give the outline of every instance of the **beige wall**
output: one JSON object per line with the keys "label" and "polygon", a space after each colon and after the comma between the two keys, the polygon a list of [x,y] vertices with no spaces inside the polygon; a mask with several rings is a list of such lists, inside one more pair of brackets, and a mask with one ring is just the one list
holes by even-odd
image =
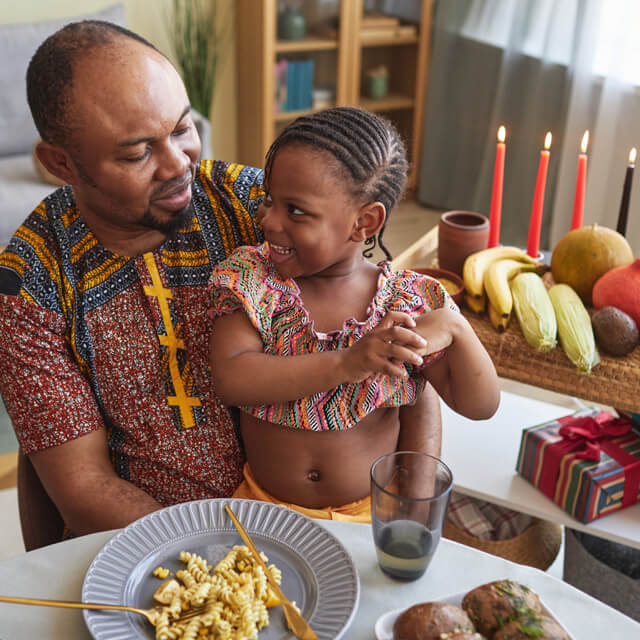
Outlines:
{"label": "beige wall", "polygon": [[[229,38],[228,51],[219,74],[211,113],[212,125],[212,142],[215,158],[235,161],[236,149],[236,107],[235,62],[233,32]],[[1,23],[18,23],[80,16],[115,4],[114,0],[0,0],[1,7],[0,18]],[[125,8],[126,23],[129,28],[143,36],[171,58],[172,54],[167,26],[167,20],[172,4],[171,0],[120,0]],[[227,15],[234,12],[233,0],[219,0],[221,7]],[[232,32],[234,23],[229,23]]]}

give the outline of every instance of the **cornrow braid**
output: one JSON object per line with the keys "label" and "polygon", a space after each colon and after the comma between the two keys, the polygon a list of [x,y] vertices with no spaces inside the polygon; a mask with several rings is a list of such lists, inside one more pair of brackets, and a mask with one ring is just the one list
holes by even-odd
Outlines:
{"label": "cornrow braid", "polygon": [[[390,212],[404,192],[408,169],[405,146],[394,125],[387,119],[365,110],[352,107],[335,107],[298,118],[286,127],[274,141],[266,154],[265,169],[265,183],[269,183],[271,170],[278,151],[290,145],[304,145],[327,151],[348,171],[354,186],[354,199],[369,202],[380,202],[384,205],[387,216],[377,236],[377,242],[387,259],[391,260],[391,255],[383,243],[382,238]],[[366,239],[364,255],[370,258],[376,243],[376,236]]]}

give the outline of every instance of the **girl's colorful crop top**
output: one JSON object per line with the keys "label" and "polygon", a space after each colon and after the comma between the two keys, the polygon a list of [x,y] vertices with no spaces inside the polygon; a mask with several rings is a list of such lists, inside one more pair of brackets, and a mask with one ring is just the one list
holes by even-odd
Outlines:
{"label": "girl's colorful crop top", "polygon": [[[240,247],[228,258],[214,267],[210,281],[210,316],[214,317],[243,309],[262,338],[265,354],[287,356],[348,348],[363,335],[374,328],[389,311],[402,311],[416,317],[437,308],[448,307],[457,310],[456,305],[439,282],[427,276],[407,270],[394,271],[388,262],[381,262],[377,291],[367,312],[367,318],[363,323],[351,318],[344,321],[342,329],[327,333],[317,332],[302,303],[299,289],[294,280],[281,278],[268,257],[267,243],[254,247]],[[281,404],[239,407],[244,411],[262,420],[294,428],[318,431],[347,429],[379,407],[395,407],[413,403],[425,384],[421,369],[405,363],[409,375],[405,379],[383,376],[353,384],[349,383],[328,391]],[[431,354],[427,365],[442,353]]]}

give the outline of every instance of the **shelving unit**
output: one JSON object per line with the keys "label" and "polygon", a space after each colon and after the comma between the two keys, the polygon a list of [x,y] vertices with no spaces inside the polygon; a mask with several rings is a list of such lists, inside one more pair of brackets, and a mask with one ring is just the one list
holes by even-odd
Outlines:
{"label": "shelving unit", "polygon": [[[419,170],[419,152],[421,144],[433,0],[415,0],[421,16],[415,35],[390,37],[362,37],[363,0],[335,0],[334,21],[339,24],[334,37],[327,36],[327,15],[318,17],[316,10],[321,3],[308,1],[301,4],[308,21],[308,36],[302,41],[277,40],[277,14],[280,7],[277,0],[238,0],[236,6],[236,51],[238,62],[238,160],[244,163],[262,167],[266,150],[283,126],[299,116],[318,109],[275,112],[275,63],[284,57],[290,60],[310,59],[314,60],[314,86],[335,86],[335,99],[331,104],[344,105],[357,105],[385,116],[397,126],[407,144],[411,166],[409,188],[414,188]],[[389,69],[389,90],[387,97],[375,100],[366,97],[366,71],[381,64]]]}

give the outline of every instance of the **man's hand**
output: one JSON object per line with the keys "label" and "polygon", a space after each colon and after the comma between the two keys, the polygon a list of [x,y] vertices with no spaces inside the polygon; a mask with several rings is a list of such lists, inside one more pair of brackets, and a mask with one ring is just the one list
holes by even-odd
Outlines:
{"label": "man's hand", "polygon": [[364,336],[348,349],[343,351],[343,364],[348,382],[359,382],[373,376],[381,374],[397,377],[406,377],[406,371],[403,365],[404,361],[417,366],[422,365],[422,357],[427,351],[427,343],[415,330],[416,324],[412,317],[402,312],[389,312],[376,328]]}

